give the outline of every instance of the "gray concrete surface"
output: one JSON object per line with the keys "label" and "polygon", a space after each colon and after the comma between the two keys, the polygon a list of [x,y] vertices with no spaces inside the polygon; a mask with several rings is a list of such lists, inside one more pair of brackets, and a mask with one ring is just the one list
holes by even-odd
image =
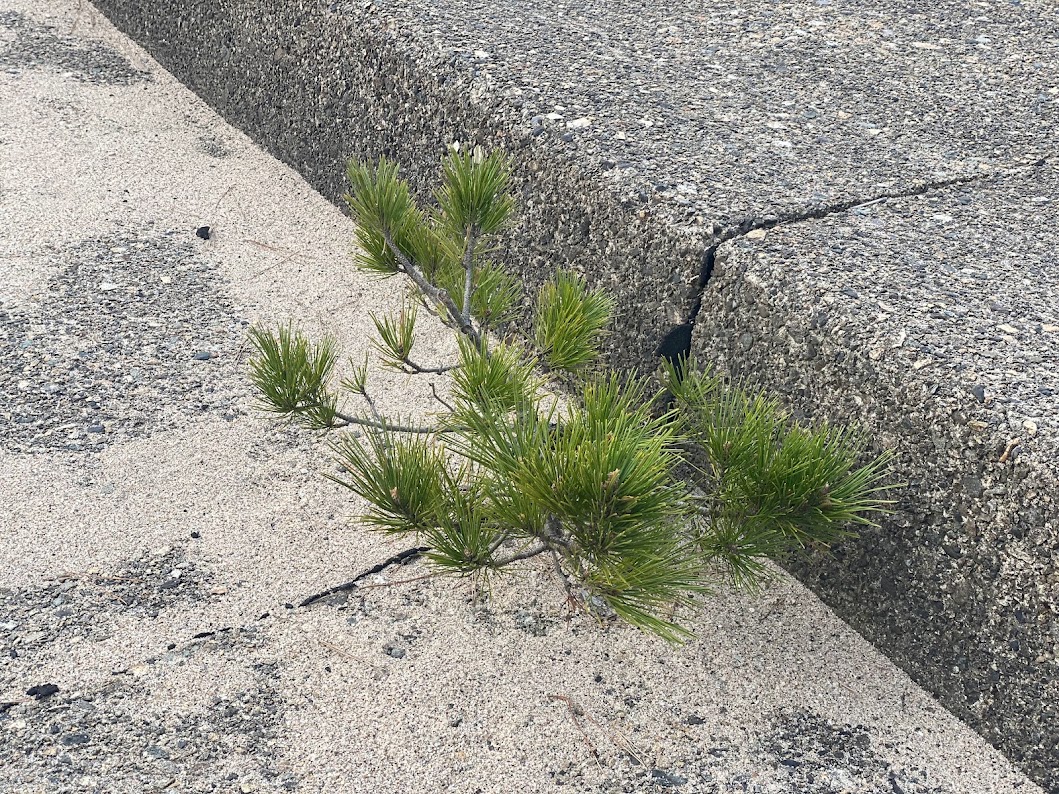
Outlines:
{"label": "gray concrete surface", "polygon": [[1059,217],[1059,170],[1050,165],[1027,175],[995,178],[976,186],[874,204],[848,213],[759,233],[722,246],[697,327],[696,352],[750,381],[779,391],[799,413],[860,424],[880,448],[895,449],[899,478],[909,484],[901,493],[897,513],[879,529],[838,550],[837,556],[791,567],[872,642],[886,650],[947,706],[1055,787],[1059,720],[1059,424],[1059,274],[1054,223]]}
{"label": "gray concrete surface", "polygon": [[751,217],[760,218],[957,179],[1037,160],[1052,147],[1043,132],[1059,123],[1055,88],[1058,56],[1053,5],[1035,2],[978,6],[884,2],[862,3],[551,3],[486,2],[246,0],[219,5],[198,0],[101,0],[97,5],[225,116],[333,199],[344,193],[344,159],[395,156],[420,186],[432,183],[444,146],[453,140],[503,146],[515,154],[523,180],[523,222],[505,257],[532,284],[561,264],[575,267],[618,289],[623,322],[611,346],[616,364],[646,365],[667,324],[685,312],[703,251],[711,239]]}
{"label": "gray concrete surface", "polygon": [[[229,119],[333,199],[344,190],[341,175],[345,156],[395,155],[421,186],[432,177],[444,145],[453,140],[503,146],[514,153],[522,176],[523,220],[504,257],[531,285],[559,265],[571,265],[618,292],[621,318],[611,346],[615,365],[649,366],[657,339],[694,302],[703,251],[713,242],[764,225],[831,213],[883,195],[912,195],[945,185],[985,194],[995,174],[1035,175],[1051,151],[1057,111],[1056,11],[1046,3],[917,5],[908,3],[658,4],[624,2],[593,5],[399,2],[326,4],[301,0],[215,4],[190,0],[99,0],[98,6]],[[841,575],[803,574],[890,654],[1035,775],[1054,786],[1057,739],[1045,695],[1052,679],[1048,659],[1008,664],[1002,602],[986,615],[973,609],[950,608],[953,636],[980,636],[979,656],[993,652],[1017,679],[989,680],[996,672],[968,666],[971,688],[945,671],[965,664],[961,648],[934,641],[932,655],[914,652],[909,636],[935,636],[938,620],[931,592],[956,585],[934,547],[913,570],[918,581],[864,619],[862,576],[846,568],[874,551],[872,536],[842,552]],[[949,537],[954,525],[930,487],[915,487],[905,509],[931,520],[924,526],[887,525],[894,537]],[[1044,610],[1024,623],[1027,647],[1046,648],[1054,625],[1048,592],[1027,597]],[[962,513],[990,510],[991,501],[1011,513],[1021,504],[1017,488],[981,489]],[[1038,526],[1043,535],[1026,564],[1046,573],[1054,547],[1046,504]],[[880,586],[906,580],[906,561],[877,554]],[[879,408],[881,424],[897,428],[906,417]],[[926,463],[909,477],[926,483],[934,470]],[[716,328],[740,321],[723,314],[709,318]],[[981,550],[968,542],[959,551],[969,557]],[[15,49],[36,51],[23,35]],[[890,274],[876,268],[875,288]],[[852,357],[872,354],[852,347]]]}
{"label": "gray concrete surface", "polygon": [[[370,280],[351,266],[352,224],[301,179],[228,126],[90,8],[62,0],[1,0],[0,10],[0,191],[0,389],[5,444],[0,449],[0,791],[13,794],[72,792],[544,792],[858,792],[1031,794],[1041,790],[782,571],[760,600],[722,591],[693,623],[699,638],[678,649],[621,627],[605,631],[585,617],[564,620],[563,598],[547,567],[531,565],[484,601],[460,581],[433,579],[367,589],[305,610],[288,605],[393,553],[392,542],[349,521],[361,508],[317,473],[333,464],[318,440],[259,416],[246,387],[244,323],[296,320],[311,333],[332,330],[355,360],[368,351],[368,313],[394,305],[400,285]],[[420,417],[431,405],[427,385],[373,366],[370,379],[381,406]],[[416,342],[431,357],[453,354],[453,341],[426,322]],[[38,702],[25,692],[47,682],[59,690]],[[375,579],[375,586],[423,573],[414,568]],[[193,234],[204,223],[214,231],[208,242]]]}

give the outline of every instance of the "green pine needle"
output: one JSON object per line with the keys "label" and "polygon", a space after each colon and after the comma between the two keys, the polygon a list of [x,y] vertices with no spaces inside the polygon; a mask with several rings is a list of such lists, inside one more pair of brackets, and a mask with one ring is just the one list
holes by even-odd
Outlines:
{"label": "green pine needle", "polygon": [[412,199],[407,183],[398,177],[398,165],[384,157],[373,170],[364,164],[350,162],[346,171],[353,191],[345,197],[356,226],[355,233],[358,245],[356,261],[361,268],[385,276],[400,272],[399,259],[386,242],[387,236],[404,255],[411,257],[425,244],[421,236],[425,218]]}
{"label": "green pine needle", "polygon": [[[471,315],[484,327],[493,327],[512,320],[517,314],[518,304],[522,294],[522,285],[518,279],[495,263],[485,262],[476,266],[474,274],[474,290],[472,294]],[[459,262],[450,263],[437,269],[435,283],[452,295],[458,295],[463,289],[464,270]]]}
{"label": "green pine needle", "polygon": [[445,159],[443,167],[443,183],[436,195],[441,217],[448,228],[461,237],[471,228],[475,234],[492,234],[500,230],[510,217],[514,206],[513,199],[507,192],[510,176],[510,160],[500,150],[483,157],[471,152],[452,152]]}
{"label": "green pine needle", "polygon": [[367,374],[368,358],[366,352],[364,359],[360,364],[355,364],[351,358],[349,361],[350,369],[350,373],[340,381],[342,387],[354,394],[365,395],[367,391]]}
{"label": "green pine needle", "polygon": [[703,578],[703,566],[696,549],[682,540],[678,528],[661,525],[641,534],[636,553],[614,554],[579,560],[584,585],[591,595],[600,598],[624,621],[673,642],[680,642],[692,636],[690,631],[662,615],[671,615],[678,609],[691,606],[693,596],[709,592]]}
{"label": "green pine needle", "polygon": [[447,510],[439,516],[435,525],[424,531],[424,535],[432,550],[427,555],[429,560],[445,570],[464,575],[482,572],[491,567],[494,546],[503,533],[500,527],[490,521],[487,497],[479,481],[454,478],[450,485],[450,503]]}
{"label": "green pine needle", "polygon": [[609,323],[614,301],[600,290],[590,291],[582,278],[566,271],[559,271],[554,279],[541,288],[538,299],[535,326],[535,342],[549,368],[572,371],[582,368],[596,359],[601,345],[605,326]]}
{"label": "green pine needle", "polygon": [[371,341],[381,355],[384,365],[398,370],[402,369],[412,350],[415,340],[415,326],[417,311],[415,304],[410,303],[405,305],[397,316],[389,315],[381,318],[372,312],[368,312],[379,336]]}
{"label": "green pine needle", "polygon": [[364,520],[374,528],[389,533],[412,533],[430,530],[448,510],[451,497],[447,463],[441,449],[422,437],[390,437],[384,432],[368,433],[364,441],[347,434],[330,444],[346,475],[325,474],[328,478],[351,490],[372,505]]}
{"label": "green pine needle", "polygon": [[509,343],[499,343],[489,352],[481,349],[465,337],[459,337],[460,355],[459,365],[454,371],[455,422],[462,423],[466,420],[475,421],[483,414],[508,412],[532,402],[540,381],[534,374],[534,359],[519,346]]}
{"label": "green pine needle", "polygon": [[709,496],[698,541],[707,562],[720,563],[737,585],[755,590],[766,575],[762,560],[779,558],[792,550],[826,548],[851,534],[850,525],[873,525],[873,517],[887,512],[891,456],[885,453],[859,468],[857,462],[865,456],[864,444],[855,431],[837,429],[825,424],[807,428],[794,424],[775,398],[726,384],[690,364],[681,380],[668,373],[667,383],[678,404],[684,432],[704,451],[705,459],[697,468]]}
{"label": "green pine needle", "polygon": [[260,396],[264,409],[298,419],[317,429],[332,427],[335,423],[338,398],[327,389],[337,358],[333,337],[326,337],[315,345],[289,325],[280,327],[275,331],[257,328],[250,328],[249,337],[255,352],[250,361],[250,377]]}

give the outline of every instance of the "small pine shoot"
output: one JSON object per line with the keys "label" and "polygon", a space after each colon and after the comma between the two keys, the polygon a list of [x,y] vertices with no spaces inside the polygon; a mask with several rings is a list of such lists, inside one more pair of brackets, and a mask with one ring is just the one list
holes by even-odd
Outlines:
{"label": "small pine shoot", "polygon": [[542,287],[538,296],[535,329],[535,341],[544,362],[552,369],[574,371],[583,368],[597,358],[606,328],[613,310],[613,299],[600,291],[590,291],[583,278],[561,270],[553,280]]}

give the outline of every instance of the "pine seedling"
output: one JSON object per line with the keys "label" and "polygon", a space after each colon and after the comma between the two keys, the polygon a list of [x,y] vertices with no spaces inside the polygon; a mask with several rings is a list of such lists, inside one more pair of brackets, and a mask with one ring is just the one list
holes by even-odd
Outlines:
{"label": "pine seedling", "polygon": [[[366,360],[338,381],[341,393],[365,406],[362,416],[347,412],[330,386],[338,357],[331,339],[315,344],[290,328],[252,331],[251,378],[268,410],[326,429],[357,427],[360,433],[335,433],[330,443],[344,473],[327,475],[366,501],[368,528],[410,538],[439,571],[485,579],[501,577],[522,561],[544,556],[562,581],[568,601],[602,621],[616,618],[674,641],[689,635],[680,620],[720,575],[753,591],[767,578],[767,561],[799,549],[826,547],[885,509],[886,456],[859,465],[865,451],[854,433],[822,425],[806,428],[793,424],[774,398],[730,385],[682,359],[663,373],[674,407],[659,415],[650,408],[662,398],[641,378],[624,379],[594,371],[614,306],[613,300],[572,273],[560,272],[538,291],[532,329],[521,338],[491,339],[488,330],[519,315],[521,284],[492,260],[496,236],[511,220],[510,165],[504,155],[450,152],[432,206],[420,208],[393,163],[383,159],[374,167],[350,163],[348,204],[357,224],[358,265],[377,276],[406,275],[414,299],[392,316],[372,315],[382,364],[412,376],[448,376],[451,393],[433,426],[420,426],[385,417],[372,397]],[[420,306],[459,336],[456,360],[426,366],[412,359]],[[548,392],[549,372],[574,372],[563,395]]]}

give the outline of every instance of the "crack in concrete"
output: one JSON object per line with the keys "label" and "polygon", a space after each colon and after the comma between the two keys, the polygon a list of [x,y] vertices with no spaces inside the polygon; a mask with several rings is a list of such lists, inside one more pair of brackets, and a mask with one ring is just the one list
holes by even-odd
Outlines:
{"label": "crack in concrete", "polygon": [[998,171],[923,182],[901,190],[882,191],[868,198],[858,197],[835,203],[805,208],[797,208],[764,218],[752,216],[732,225],[711,236],[712,243],[703,254],[699,275],[696,280],[690,307],[684,322],[670,329],[660,342],[655,355],[673,361],[690,355],[695,322],[701,309],[704,294],[715,269],[717,251],[722,244],[742,237],[756,230],[766,230],[824,218],[893,199],[909,198],[952,187],[978,183],[1042,167],[1048,162],[1048,158],[1042,158],[1028,164]]}

